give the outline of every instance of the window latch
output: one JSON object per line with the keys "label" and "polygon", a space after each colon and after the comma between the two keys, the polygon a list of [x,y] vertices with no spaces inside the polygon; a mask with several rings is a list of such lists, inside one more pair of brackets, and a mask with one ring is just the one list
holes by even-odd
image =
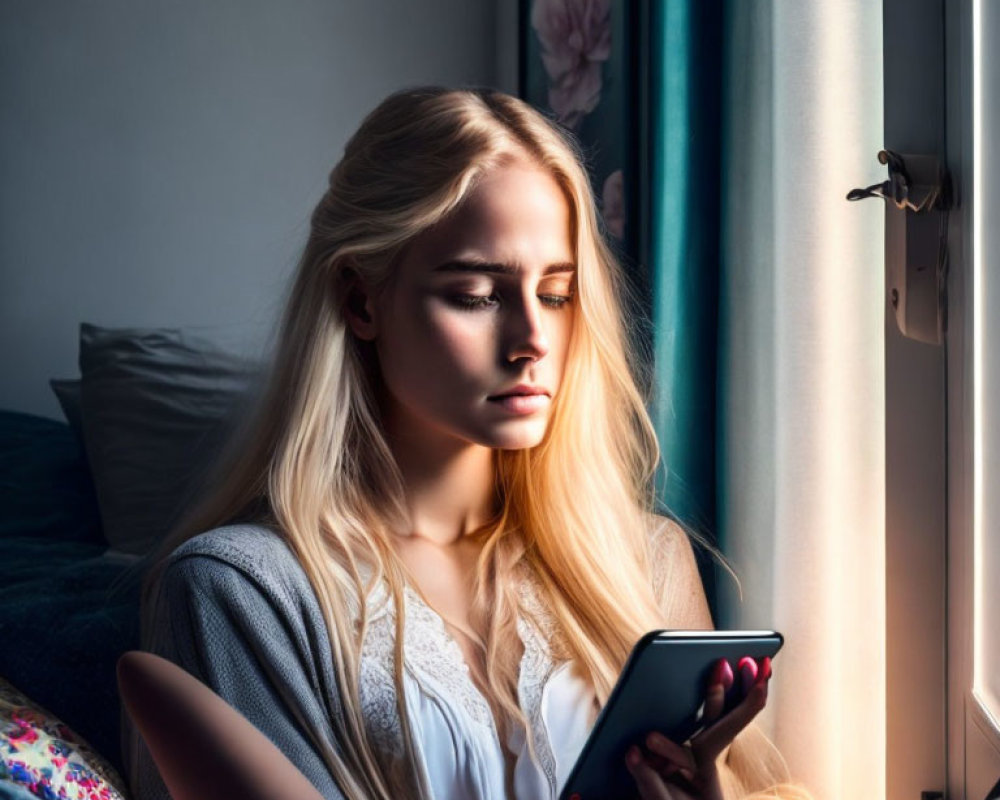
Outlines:
{"label": "window latch", "polygon": [[847,195],[848,200],[855,201],[870,198],[885,199],[885,238],[886,290],[899,329],[904,336],[930,344],[941,344],[946,327],[945,310],[945,284],[948,262],[948,212],[952,203],[951,182],[947,171],[936,156],[926,155],[899,154],[888,149],[878,152],[878,161],[889,168],[886,181],[863,188],[852,189]]}

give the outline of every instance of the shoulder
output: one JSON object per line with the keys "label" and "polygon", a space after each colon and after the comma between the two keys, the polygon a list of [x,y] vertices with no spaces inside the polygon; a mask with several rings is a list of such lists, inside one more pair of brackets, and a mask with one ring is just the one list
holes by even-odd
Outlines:
{"label": "shoulder", "polygon": [[712,628],[712,622],[691,538],[681,525],[671,518],[650,514],[647,521],[653,588],[669,626],[679,628]]}
{"label": "shoulder", "polygon": [[307,641],[311,631],[320,630],[325,624],[318,600],[304,571],[290,548],[275,531],[256,525],[231,525],[210,530],[185,541],[167,556],[144,614],[143,637],[150,647],[189,648],[196,642],[210,642],[214,653],[222,649],[238,650],[247,642],[255,642],[265,649],[277,646],[275,642]]}
{"label": "shoulder", "polygon": [[670,517],[654,513],[647,513],[646,518],[647,534],[653,542],[671,546],[691,547],[689,537],[680,524]]}
{"label": "shoulder", "polygon": [[694,550],[691,539],[681,525],[672,518],[657,514],[648,514],[646,522],[649,548],[655,579],[657,572],[682,566],[688,570],[697,568]]}
{"label": "shoulder", "polygon": [[219,527],[202,533],[182,543],[166,558],[160,582],[165,586],[219,599],[240,599],[245,601],[252,596],[266,598],[271,602],[289,603],[302,594],[312,595],[309,582],[297,558],[282,537],[275,531],[262,525],[236,524]]}
{"label": "shoulder", "polygon": [[234,524],[217,527],[199,534],[180,544],[168,557],[171,562],[193,556],[210,556],[223,561],[237,563],[248,558],[252,559],[264,556],[276,556],[280,558],[286,553],[291,554],[286,543],[276,531],[266,526],[257,524]]}

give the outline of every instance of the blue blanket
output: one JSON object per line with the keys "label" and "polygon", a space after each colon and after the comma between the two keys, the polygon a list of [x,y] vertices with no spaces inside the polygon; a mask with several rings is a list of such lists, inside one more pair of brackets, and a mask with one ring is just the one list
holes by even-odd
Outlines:
{"label": "blue blanket", "polygon": [[0,675],[65,722],[121,771],[119,704],[114,667],[120,653],[138,646],[138,584],[125,564],[101,557],[108,546],[101,536],[99,513],[82,446],[66,424],[30,415],[0,411],[0,554]]}

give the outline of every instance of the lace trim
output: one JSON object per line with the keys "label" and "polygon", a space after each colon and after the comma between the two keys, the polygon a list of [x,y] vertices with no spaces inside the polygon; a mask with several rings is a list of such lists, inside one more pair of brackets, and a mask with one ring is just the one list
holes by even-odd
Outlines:
{"label": "lace trim", "polygon": [[[396,689],[393,677],[394,616],[389,613],[376,613],[369,620],[360,655],[359,693],[366,729],[378,747],[379,752],[387,754],[393,759],[401,757],[404,750],[402,724],[398,711]],[[386,595],[385,590],[376,589],[372,595]],[[379,598],[370,595],[368,600],[377,602]]]}
{"label": "lace trim", "polygon": [[406,586],[404,591],[407,617],[404,627],[404,647],[407,667],[422,674],[426,679],[420,682],[437,684],[450,702],[457,702],[474,722],[483,727],[498,742],[493,715],[489,705],[473,682],[468,665],[458,643],[447,630],[441,617],[423,601],[412,587]]}
{"label": "lace trim", "polygon": [[533,744],[538,763],[546,778],[553,797],[557,794],[556,762],[542,713],[542,700],[544,689],[555,667],[550,647],[555,635],[555,621],[539,602],[537,586],[532,578],[525,575],[521,583],[520,596],[524,609],[530,613],[536,624],[532,624],[520,614],[517,621],[517,628],[524,647],[518,685],[521,707],[530,725]]}
{"label": "lace trim", "polygon": [[[500,747],[491,707],[473,682],[461,648],[440,617],[411,586],[404,589],[407,616],[404,631],[404,646],[406,667],[422,687],[437,687],[447,703],[460,705],[471,720]],[[537,760],[554,796],[557,792],[556,761],[542,713],[542,699],[545,686],[555,667],[549,642],[557,630],[554,621],[540,602],[534,581],[526,577],[521,583],[519,595],[524,608],[531,616],[531,621],[519,614],[516,628],[524,646],[518,683],[519,701],[530,726]],[[396,705],[396,693],[392,678],[395,634],[395,612],[390,603],[381,602],[385,611],[370,620],[362,650],[361,681],[361,700],[369,732],[380,747],[397,756],[403,752],[402,728]],[[368,601],[386,599],[375,596]],[[385,595],[384,588],[375,595]]]}

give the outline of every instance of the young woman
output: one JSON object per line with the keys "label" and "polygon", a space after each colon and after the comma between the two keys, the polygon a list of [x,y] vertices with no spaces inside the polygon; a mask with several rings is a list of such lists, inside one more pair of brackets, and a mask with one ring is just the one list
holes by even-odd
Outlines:
{"label": "young woman", "polygon": [[[602,237],[589,184],[572,142],[542,116],[515,98],[493,91],[426,88],[393,94],[371,113],[348,144],[313,215],[310,236],[295,277],[260,409],[228,459],[208,498],[177,531],[148,580],[144,616],[144,644],[199,678],[267,735],[327,798],[555,798],[633,644],[650,628],[710,628],[711,621],[690,544],[678,526],[653,514],[652,478],[659,452],[627,349],[619,270]],[[780,757],[749,722],[766,703],[767,675],[761,673],[741,704],[684,747],[654,735],[626,759],[642,798],[728,798],[759,791],[764,796],[791,796]],[[140,800],[166,795],[148,753],[132,738],[133,783]],[[719,716],[725,674],[705,697],[708,716]]]}

